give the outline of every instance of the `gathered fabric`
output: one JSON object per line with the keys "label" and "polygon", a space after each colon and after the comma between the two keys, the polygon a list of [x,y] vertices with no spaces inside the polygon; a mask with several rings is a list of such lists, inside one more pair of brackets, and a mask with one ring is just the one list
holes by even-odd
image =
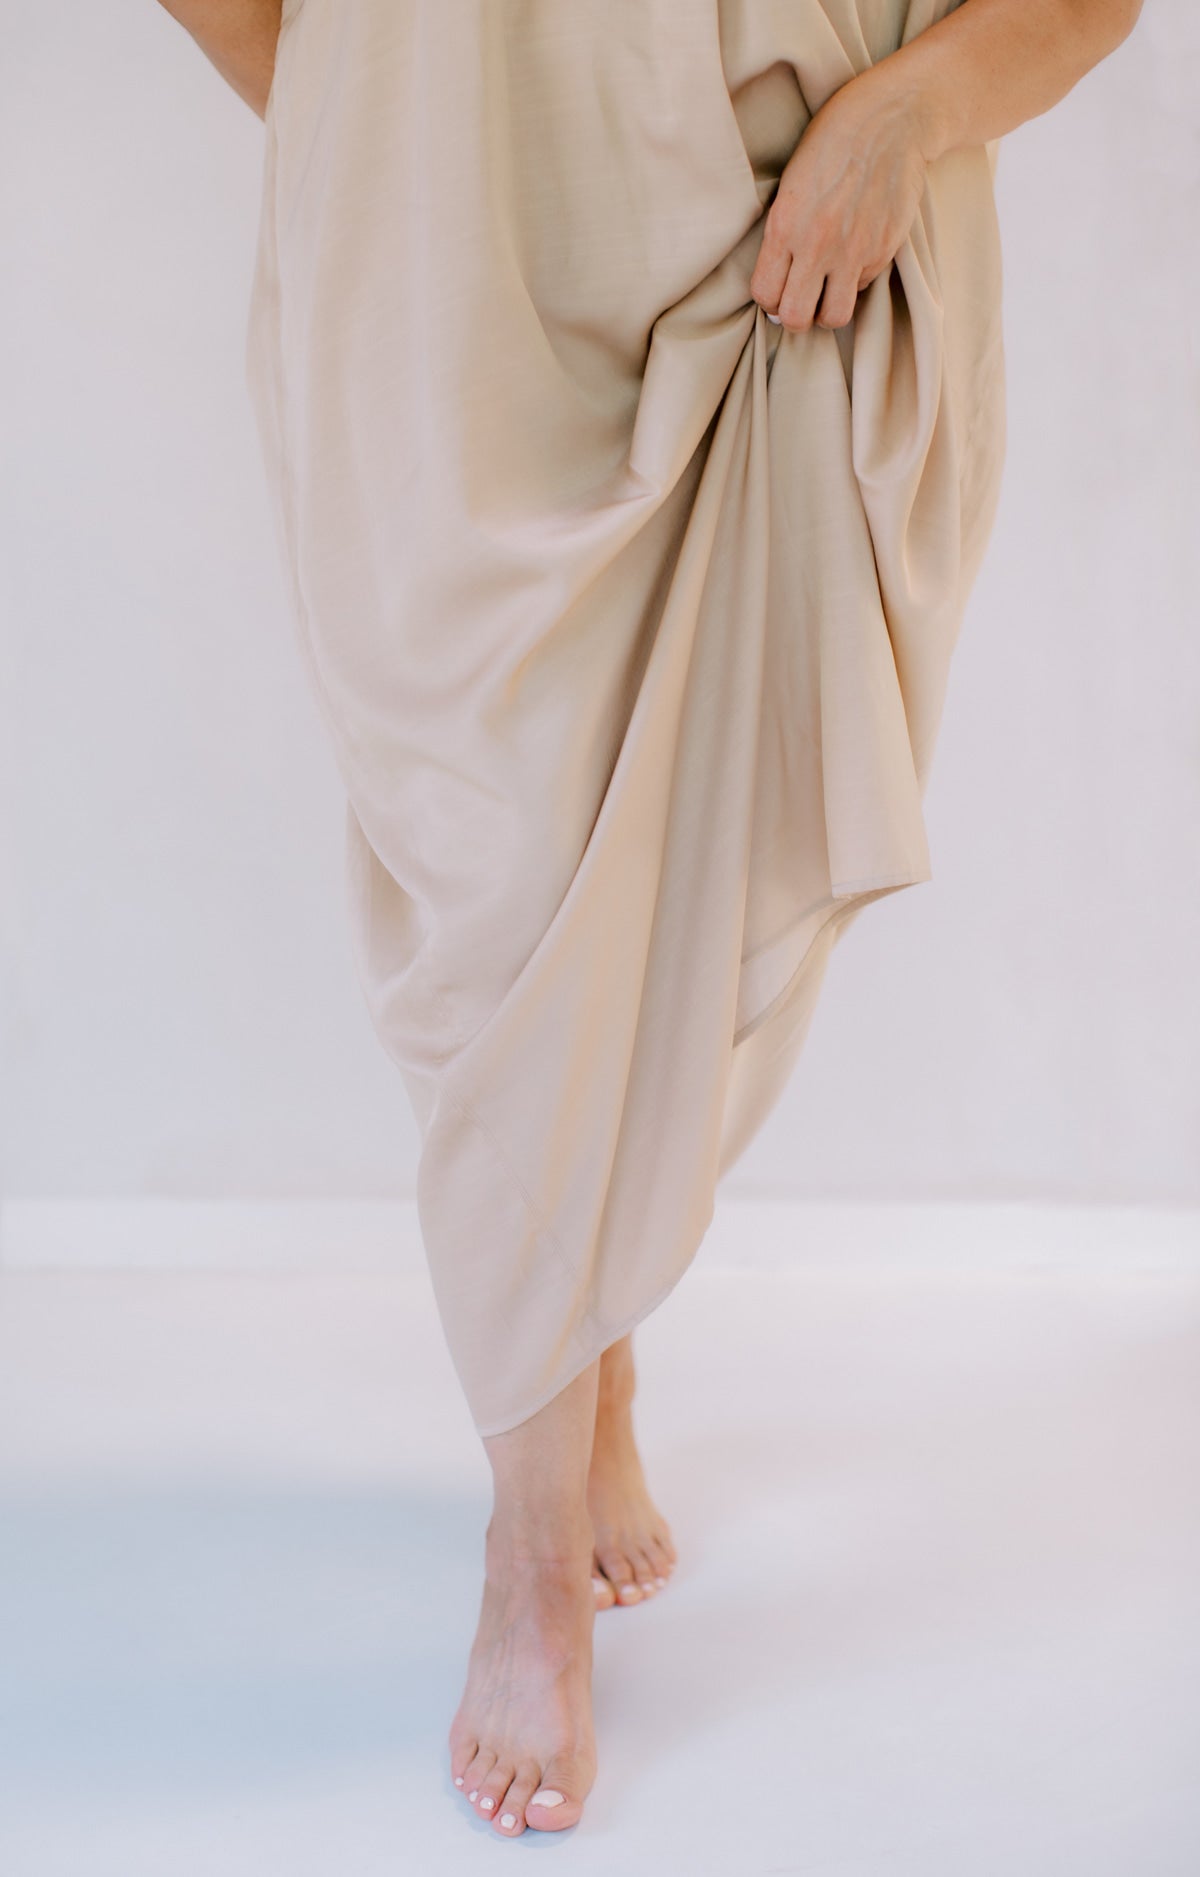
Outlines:
{"label": "gathered fabric", "polygon": [[286,0],[271,92],[245,360],[295,630],[347,794],[347,900],[357,968],[376,1032],[402,1074],[421,1133],[416,1203],[447,1346],[480,1434],[505,1432],[531,1415],[668,1295],[689,1265],[713,1216],[717,1186],[778,1100],[802,1046],[833,945],[867,903],[932,876],[922,805],[955,642],[995,515],[1004,453],[1004,369],[994,144],[951,150],[932,163],[910,235],[840,330],[787,331],[748,292],[767,207],[804,127],[833,91],[952,9],[939,0]]}

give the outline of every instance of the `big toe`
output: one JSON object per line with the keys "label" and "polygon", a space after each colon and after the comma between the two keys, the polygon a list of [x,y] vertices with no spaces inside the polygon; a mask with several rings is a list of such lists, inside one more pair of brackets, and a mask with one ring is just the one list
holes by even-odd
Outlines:
{"label": "big toe", "polygon": [[534,1829],[548,1831],[562,1830],[576,1824],[582,1816],[584,1783],[572,1763],[554,1760],[546,1769],[541,1783],[526,1802],[524,1812],[526,1825]]}
{"label": "big toe", "polygon": [[638,1582],[638,1574],[626,1548],[607,1543],[597,1547],[596,1557],[604,1574],[612,1585],[616,1601],[622,1604],[633,1604],[654,1593],[654,1572],[648,1568],[643,1569],[644,1584]]}
{"label": "big toe", "polygon": [[616,1601],[616,1591],[614,1586],[607,1576],[594,1569],[592,1579],[593,1588],[595,1599],[595,1606],[597,1610],[611,1607]]}

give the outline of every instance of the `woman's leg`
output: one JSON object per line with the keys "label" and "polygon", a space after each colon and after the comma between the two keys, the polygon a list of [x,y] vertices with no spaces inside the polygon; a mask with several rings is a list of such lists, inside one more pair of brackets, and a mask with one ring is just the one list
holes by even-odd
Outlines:
{"label": "woman's leg", "polygon": [[637,1602],[663,1588],[677,1558],[669,1527],[650,1497],[634,1435],[632,1410],[636,1384],[632,1333],[612,1345],[600,1358],[595,1435],[587,1485],[587,1504],[594,1531],[594,1584],[597,1609]]}
{"label": "woman's leg", "polygon": [[587,1504],[587,1481],[596,1423],[599,1360],[517,1428],[483,1442],[493,1471],[494,1506],[485,1541],[485,1578],[479,1626],[470,1655],[466,1687],[450,1730],[451,1772],[480,1817],[491,1820],[503,1835],[517,1835],[526,1825],[550,1831],[577,1823],[595,1775],[596,1760],[591,1703],[592,1635],[596,1599],[592,1586],[593,1530]]}

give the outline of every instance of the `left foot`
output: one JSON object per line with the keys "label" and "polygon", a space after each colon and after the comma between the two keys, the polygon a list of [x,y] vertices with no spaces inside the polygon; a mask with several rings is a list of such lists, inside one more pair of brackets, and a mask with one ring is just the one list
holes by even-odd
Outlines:
{"label": "left foot", "polygon": [[455,1782],[477,1813],[505,1836],[517,1836],[526,1828],[555,1832],[578,1822],[596,1772],[596,1757],[591,1704],[592,1631],[595,1613],[588,1596],[589,1532],[582,1518],[578,1533],[530,1550],[494,1515],[487,1537],[485,1583],[478,1631],[470,1653],[466,1687],[450,1729],[451,1767]]}
{"label": "left foot", "polygon": [[587,1485],[587,1507],[594,1531],[593,1582],[597,1610],[642,1601],[665,1586],[677,1558],[669,1528],[649,1495],[633,1431],[632,1408],[635,1383],[630,1337],[626,1337],[603,1353],[601,1360],[595,1435]]}

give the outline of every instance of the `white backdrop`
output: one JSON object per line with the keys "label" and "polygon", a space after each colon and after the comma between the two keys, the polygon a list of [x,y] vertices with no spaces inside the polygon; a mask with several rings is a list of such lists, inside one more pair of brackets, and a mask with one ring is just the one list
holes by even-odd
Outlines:
{"label": "white backdrop", "polygon": [[[384,1197],[411,1193],[417,1137],[400,1081],[371,1030],[352,970],[342,893],[342,792],[290,633],[242,370],[263,129],[155,0],[92,9],[43,0],[6,11],[0,80],[2,657],[0,1013],[4,1099],[3,1182],[8,1197]],[[1200,415],[1200,15],[1183,0],[1151,0],[1131,38],[1053,111],[1002,140],[997,178],[1005,251],[1010,446],[1001,511],[960,639],[927,806],[935,880],[868,908],[835,955],[801,1069],[725,1190],[865,1199],[1010,1198],[1195,1205],[1200,1199]]]}

